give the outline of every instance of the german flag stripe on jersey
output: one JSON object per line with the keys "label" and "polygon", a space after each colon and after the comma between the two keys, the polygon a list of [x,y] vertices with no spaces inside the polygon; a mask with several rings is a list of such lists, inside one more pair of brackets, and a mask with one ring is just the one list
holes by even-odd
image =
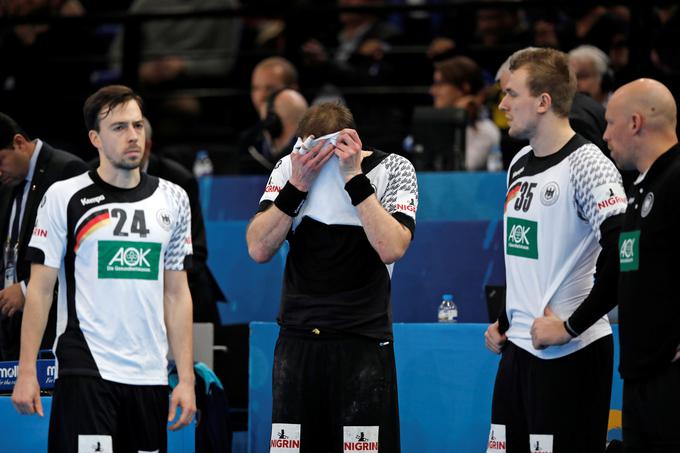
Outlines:
{"label": "german flag stripe on jersey", "polygon": [[108,209],[102,209],[94,212],[84,219],[76,230],[76,243],[74,249],[76,253],[80,245],[85,238],[98,229],[108,224],[110,220],[110,215]]}
{"label": "german flag stripe on jersey", "polygon": [[504,207],[504,213],[505,211],[506,213],[508,204],[517,196],[520,190],[521,184],[522,183],[518,182],[508,190]]}

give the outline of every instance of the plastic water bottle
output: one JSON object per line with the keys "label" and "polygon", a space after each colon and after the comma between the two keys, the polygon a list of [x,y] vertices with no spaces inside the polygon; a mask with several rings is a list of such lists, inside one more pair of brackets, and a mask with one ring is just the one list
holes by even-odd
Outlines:
{"label": "plastic water bottle", "polygon": [[210,158],[207,150],[200,150],[196,152],[195,160],[193,167],[193,172],[196,178],[200,178],[204,176],[211,176],[213,172],[213,164]]}
{"label": "plastic water bottle", "polygon": [[491,150],[489,155],[487,159],[487,170],[491,172],[498,172],[503,170],[503,158],[501,149],[499,144],[495,144]]}
{"label": "plastic water bottle", "polygon": [[439,307],[438,314],[438,321],[444,323],[453,323],[457,322],[458,318],[458,309],[453,299],[453,294],[444,294],[442,297],[442,301]]}

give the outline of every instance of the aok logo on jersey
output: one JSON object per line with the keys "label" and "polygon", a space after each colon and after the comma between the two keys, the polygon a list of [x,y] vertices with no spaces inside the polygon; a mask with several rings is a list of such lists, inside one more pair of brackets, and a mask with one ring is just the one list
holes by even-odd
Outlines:
{"label": "aok logo on jersey", "polygon": [[98,241],[98,278],[103,279],[133,279],[158,280],[161,244],[157,243],[124,241]]}
{"label": "aok logo on jersey", "polygon": [[506,231],[506,254],[511,255],[534,259],[538,259],[537,234],[537,222],[512,217],[508,217]]}
{"label": "aok logo on jersey", "polygon": [[632,271],[638,270],[639,266],[639,248],[640,230],[621,232],[619,239],[619,247],[620,269],[621,272]]}

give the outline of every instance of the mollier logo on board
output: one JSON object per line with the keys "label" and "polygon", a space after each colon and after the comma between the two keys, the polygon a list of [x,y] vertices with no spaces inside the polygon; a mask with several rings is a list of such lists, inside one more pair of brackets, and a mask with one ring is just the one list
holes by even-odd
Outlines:
{"label": "mollier logo on board", "polygon": [[299,453],[301,444],[300,435],[301,428],[299,424],[276,424],[272,424],[272,431],[270,443],[270,453]]}
{"label": "mollier logo on board", "polygon": [[379,449],[378,435],[379,433],[379,426],[346,426],[342,428],[344,432],[343,439],[343,452],[359,452],[378,453]]}

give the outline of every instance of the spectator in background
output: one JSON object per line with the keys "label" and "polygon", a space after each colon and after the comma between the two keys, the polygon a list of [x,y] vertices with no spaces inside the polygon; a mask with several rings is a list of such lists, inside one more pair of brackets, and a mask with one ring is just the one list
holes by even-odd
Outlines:
{"label": "spectator in background", "polygon": [[275,91],[280,90],[285,88],[298,89],[298,72],[294,65],[286,59],[281,57],[270,57],[263,60],[256,65],[252,72],[250,93],[252,104],[261,120],[266,116],[266,105],[268,97]]}
{"label": "spectator in background", "polygon": [[308,105],[304,97],[298,92],[292,89],[283,89],[274,92],[270,95],[266,103],[264,116],[259,124],[258,135],[250,145],[246,140],[243,145],[247,153],[241,161],[240,172],[248,174],[257,173],[270,173],[279,159],[290,153],[297,137],[296,132],[299,123],[307,109]]}
{"label": "spectator in background", "polygon": [[[239,45],[241,26],[240,19],[223,17],[209,17],[205,18],[187,18],[175,20],[154,20],[146,22],[142,26],[141,59],[139,70],[139,80],[146,90],[158,87],[179,87],[194,86],[203,87],[207,84],[221,83],[230,72],[235,61]],[[239,5],[236,0],[135,0],[130,8],[129,13],[148,13],[189,12],[208,10],[233,8]],[[162,108],[190,116],[195,116],[201,113],[201,104],[195,96],[182,95],[164,100]],[[115,38],[111,51],[112,65],[119,70],[122,66],[123,50],[123,32]]]}
{"label": "spectator in background", "polygon": [[[384,81],[389,74],[382,61],[390,42],[399,37],[399,30],[390,24],[382,21],[374,13],[354,12],[342,12],[339,16],[341,27],[335,38],[324,44],[315,38],[310,39],[303,44],[302,49],[304,56],[305,75],[310,77],[309,84],[319,86],[327,83],[342,85],[376,84]],[[338,0],[338,6],[374,6],[383,4],[384,0]],[[333,53],[329,52],[328,47],[337,49]]]}
{"label": "spectator in background", "polygon": [[257,64],[253,70],[251,78],[251,101],[259,119],[257,123],[242,133],[239,139],[241,173],[269,173],[278,159],[284,155],[295,129],[292,125],[297,123],[308,105],[302,95],[291,93],[298,89],[298,73],[294,65],[289,61],[281,57],[269,57]]}
{"label": "spectator in background", "polygon": [[613,74],[609,66],[609,57],[601,50],[596,47],[589,45],[582,45],[568,52],[570,66],[576,75],[578,92],[586,93],[599,103],[606,107],[607,101],[614,86]]}
{"label": "spectator in background", "polygon": [[[55,146],[76,150],[77,139],[68,138],[80,136],[81,130],[71,119],[80,116],[80,102],[76,100],[89,89],[89,76],[94,63],[86,58],[90,37],[86,28],[63,22],[46,20],[41,23],[13,23],[6,20],[22,20],[84,16],[86,11],[78,0],[9,0],[0,2],[0,16],[3,20],[0,30],[0,53],[4,62],[0,67],[0,102],[4,111],[11,111],[14,119],[28,129],[37,131]],[[55,114],[49,107],[59,105],[59,113]],[[39,106],[33,102],[26,102],[30,100],[42,100]]]}
{"label": "spectator in background", "polygon": [[501,136],[499,128],[488,117],[488,113],[483,106],[485,85],[480,67],[470,58],[463,56],[459,56],[436,63],[430,93],[433,98],[433,106],[440,109],[454,107],[466,109],[468,114],[468,124],[466,128],[465,147],[465,169],[469,171],[487,170],[487,162],[493,147],[499,147]]}
{"label": "spectator in background", "polygon": [[[31,140],[21,127],[9,116],[0,112],[0,243],[3,247],[2,273],[4,277],[0,282],[0,361],[19,360],[20,331],[25,300],[26,287],[30,278],[31,270],[30,262],[26,258],[26,252],[33,229],[40,201],[47,190],[53,183],[87,171],[87,166],[83,161],[67,152],[56,149],[39,139]],[[55,313],[52,309],[48,325],[42,343],[42,348],[51,348],[55,335]]]}

